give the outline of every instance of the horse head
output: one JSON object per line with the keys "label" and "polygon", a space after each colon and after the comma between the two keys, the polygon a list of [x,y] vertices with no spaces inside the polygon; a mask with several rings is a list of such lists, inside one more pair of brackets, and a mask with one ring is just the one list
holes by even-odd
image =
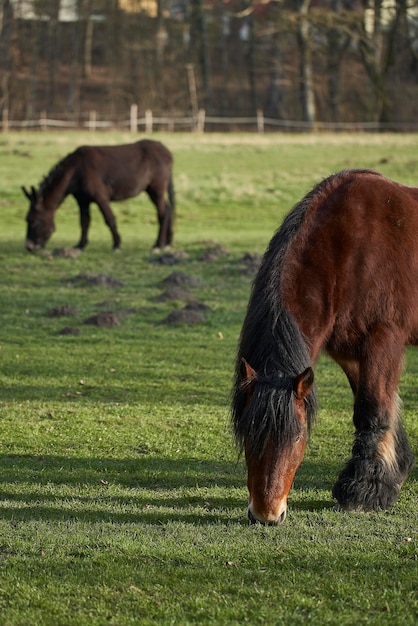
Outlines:
{"label": "horse head", "polygon": [[280,374],[272,377],[259,376],[243,358],[241,369],[242,386],[245,396],[242,432],[237,435],[242,438],[248,471],[247,482],[249,493],[248,517],[251,523],[259,522],[270,525],[279,525],[285,520],[287,511],[287,499],[297,470],[302,462],[307,442],[309,426],[307,417],[306,400],[313,388],[313,370],[309,366],[300,374],[291,378]]}
{"label": "horse head", "polygon": [[23,192],[30,202],[29,210],[26,217],[27,225],[27,233],[25,245],[28,251],[34,251],[43,248],[53,233],[55,229],[53,216],[53,212],[49,211],[45,208],[42,194],[32,186],[29,192],[25,187],[21,187]]}

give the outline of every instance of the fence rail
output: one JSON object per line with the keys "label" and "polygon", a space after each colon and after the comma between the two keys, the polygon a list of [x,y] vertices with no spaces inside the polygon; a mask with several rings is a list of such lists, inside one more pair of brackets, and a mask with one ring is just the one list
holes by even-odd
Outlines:
{"label": "fence rail", "polygon": [[337,132],[418,132],[418,122],[394,122],[390,123],[366,122],[345,123],[341,122],[317,122],[313,124],[300,121],[265,117],[262,111],[258,110],[255,116],[237,117],[207,116],[205,110],[199,110],[196,115],[188,115],[154,116],[151,110],[146,110],[144,116],[138,117],[138,110],[136,105],[132,105],[128,117],[111,120],[99,119],[96,111],[90,111],[88,115],[77,120],[59,119],[43,113],[37,118],[17,121],[9,118],[7,109],[3,109],[1,123],[1,132],[7,132],[14,129],[23,130],[73,129],[74,130],[87,129],[91,131],[126,129],[133,133],[143,131],[149,133],[159,130],[173,131],[208,132],[219,130],[225,131],[240,130],[244,128],[250,131],[260,133],[277,131],[290,132],[322,131]]}

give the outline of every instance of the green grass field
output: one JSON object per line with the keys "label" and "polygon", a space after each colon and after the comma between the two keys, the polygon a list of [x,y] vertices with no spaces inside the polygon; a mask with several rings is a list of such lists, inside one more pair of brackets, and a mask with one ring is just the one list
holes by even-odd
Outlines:
{"label": "green grass field", "polygon": [[[292,490],[286,522],[279,529],[246,524],[246,468],[235,447],[229,424],[229,400],[236,347],[253,276],[243,259],[246,253],[262,253],[286,212],[321,178],[342,168],[370,167],[406,184],[418,184],[418,135],[157,135],[174,153],[178,211],[174,249],[184,257],[175,267],[157,263],[149,251],[157,233],[155,211],[145,195],[114,206],[122,239],[122,252],[112,253],[110,234],[94,207],[89,247],[75,259],[56,257],[53,250],[74,245],[80,236],[75,202],[69,197],[56,214],[56,230],[44,253],[32,255],[24,250],[26,201],[19,187],[37,185],[58,160],[81,143],[121,143],[133,140],[127,133],[56,133],[0,135],[0,258],[1,262],[0,395],[0,626],[50,625],[54,626],[150,624],[382,624],[411,625],[418,623],[417,470],[413,471],[395,507],[387,513],[345,514],[335,511],[330,489],[352,446],[352,398],[342,371],[324,356],[315,367],[321,407],[308,449]],[[161,324],[171,312],[185,306],[182,300],[159,301],[165,288],[160,283],[176,271],[198,280],[191,296],[210,308],[201,324]],[[418,353],[410,349],[401,386],[405,426],[416,454],[418,450]],[[114,312],[121,324],[111,329],[83,323],[103,310]],[[89,272],[118,280],[118,286],[94,285],[76,278]],[[49,317],[49,310],[64,306],[75,308],[73,317]],[[78,328],[79,334],[60,334],[64,327]]]}

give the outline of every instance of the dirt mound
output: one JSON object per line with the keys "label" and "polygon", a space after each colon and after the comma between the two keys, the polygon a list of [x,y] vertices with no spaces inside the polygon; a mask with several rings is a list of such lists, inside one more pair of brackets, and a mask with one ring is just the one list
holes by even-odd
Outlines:
{"label": "dirt mound", "polygon": [[201,311],[190,309],[184,308],[179,310],[173,311],[163,320],[162,319],[161,324],[171,325],[182,324],[191,325],[207,321],[204,315]]}
{"label": "dirt mound", "polygon": [[66,326],[58,333],[61,335],[71,335],[76,336],[80,335],[80,330],[78,327],[74,327]]}
{"label": "dirt mound", "polygon": [[182,301],[189,302],[193,300],[194,296],[186,289],[182,287],[178,286],[174,286],[164,292],[158,296],[153,299],[155,302],[178,301]]}
{"label": "dirt mound", "polygon": [[73,317],[78,315],[78,312],[76,308],[69,305],[64,305],[56,307],[49,309],[46,313],[46,317]]}
{"label": "dirt mound", "polygon": [[189,256],[186,252],[182,251],[176,251],[172,252],[165,252],[156,256],[152,257],[149,262],[153,264],[170,265],[176,265],[189,258]]}
{"label": "dirt mound", "polygon": [[81,250],[77,248],[73,248],[66,247],[62,248],[55,248],[52,252],[52,257],[57,258],[75,259],[76,258],[80,255],[81,251]]}
{"label": "dirt mound", "polygon": [[69,282],[75,284],[80,284],[97,286],[106,287],[115,287],[122,286],[125,284],[121,281],[120,281],[109,275],[102,274],[98,274],[88,271],[86,271],[72,278]]}
{"label": "dirt mound", "polygon": [[119,316],[115,313],[111,311],[102,311],[88,318],[84,322],[84,324],[89,325],[94,325],[100,328],[112,328],[120,326],[120,321]]}
{"label": "dirt mound", "polygon": [[208,312],[212,312],[212,308],[205,304],[200,302],[195,301],[187,304],[184,308],[185,310],[190,311]]}
{"label": "dirt mound", "polygon": [[205,322],[206,318],[205,313],[212,312],[211,308],[203,303],[197,302],[191,302],[181,309],[173,311],[160,323],[163,324],[171,325],[182,324],[190,325]]}
{"label": "dirt mound", "polygon": [[203,262],[213,262],[229,254],[229,250],[224,246],[220,244],[215,243],[212,245],[208,246],[208,248],[200,254],[199,260]]}
{"label": "dirt mound", "polygon": [[257,253],[245,253],[240,262],[243,266],[242,273],[247,275],[251,275],[255,274],[258,270],[260,266],[262,259],[262,255]]}
{"label": "dirt mound", "polygon": [[202,285],[197,278],[182,272],[174,272],[160,282],[158,286],[163,288],[172,286],[176,286],[188,288],[196,288]]}

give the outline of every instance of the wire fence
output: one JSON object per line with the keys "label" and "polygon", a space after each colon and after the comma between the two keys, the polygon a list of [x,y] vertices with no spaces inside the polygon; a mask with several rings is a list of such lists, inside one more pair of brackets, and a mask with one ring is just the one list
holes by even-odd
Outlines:
{"label": "wire fence", "polygon": [[402,122],[396,121],[388,123],[370,121],[366,122],[318,122],[312,123],[295,120],[286,120],[277,118],[265,117],[262,110],[258,110],[254,116],[239,117],[219,116],[208,116],[203,109],[189,115],[179,115],[155,116],[151,110],[146,110],[143,116],[138,116],[138,109],[136,105],[132,105],[128,116],[112,119],[100,119],[96,111],[92,110],[76,119],[64,119],[44,113],[33,119],[17,120],[9,119],[7,110],[3,108],[1,123],[1,131],[5,133],[11,130],[39,130],[43,131],[58,129],[78,130],[85,129],[92,131],[117,130],[128,130],[133,133],[144,131],[147,135],[155,131],[211,132],[218,131],[227,132],[244,130],[259,133],[279,131],[284,132],[307,132],[311,131],[340,132],[418,132],[418,122]]}

